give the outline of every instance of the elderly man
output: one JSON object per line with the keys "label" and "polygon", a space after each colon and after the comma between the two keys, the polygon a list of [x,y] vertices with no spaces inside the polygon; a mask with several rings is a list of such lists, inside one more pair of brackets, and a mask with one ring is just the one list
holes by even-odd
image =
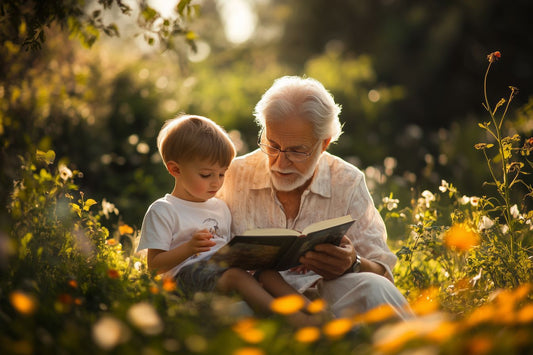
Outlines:
{"label": "elderly man", "polygon": [[410,313],[405,310],[406,300],[393,284],[392,269],[397,259],[387,246],[385,225],[374,205],[365,182],[364,175],[358,168],[327,152],[328,146],[342,134],[338,116],[340,108],[322,84],[314,79],[286,76],[276,80],[273,85],[263,96],[255,108],[255,119],[261,129],[259,136],[259,149],[234,160],[227,173],[220,196],[228,205],[232,214],[232,232],[237,235],[248,229],[277,227],[302,230],[309,224],[323,220],[350,214],[356,221],[345,235],[340,245],[322,244],[300,258],[302,266],[296,269],[283,272],[283,277],[300,292],[308,294],[313,293],[327,302],[336,316],[347,316],[364,312],[382,304],[390,304],[403,317]]}

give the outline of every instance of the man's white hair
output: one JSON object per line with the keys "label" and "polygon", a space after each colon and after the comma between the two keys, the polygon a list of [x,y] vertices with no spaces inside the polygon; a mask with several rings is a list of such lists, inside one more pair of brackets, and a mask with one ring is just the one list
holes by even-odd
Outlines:
{"label": "man's white hair", "polygon": [[262,130],[266,127],[266,121],[282,121],[287,119],[292,116],[304,118],[310,121],[313,125],[315,134],[318,139],[324,139],[331,138],[331,142],[335,142],[342,133],[342,126],[338,117],[341,111],[341,106],[335,103],[333,97],[320,82],[312,78],[304,78],[297,76],[285,76],[275,80],[273,84],[265,93],[257,104],[254,111],[255,120]]}

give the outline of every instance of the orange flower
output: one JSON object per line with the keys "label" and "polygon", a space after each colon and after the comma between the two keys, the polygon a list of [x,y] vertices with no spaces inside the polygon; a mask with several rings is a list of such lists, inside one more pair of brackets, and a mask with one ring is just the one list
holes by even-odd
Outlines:
{"label": "orange flower", "polygon": [[322,311],[326,308],[326,304],[325,300],[321,299],[316,299],[309,303],[307,307],[307,311],[310,313],[318,313]]}
{"label": "orange flower", "polygon": [[324,326],[323,330],[326,335],[331,338],[338,338],[342,336],[346,333],[352,329],[353,323],[352,321],[346,318],[339,318],[333,320],[329,322]]}
{"label": "orange flower", "polygon": [[70,294],[66,293],[63,293],[58,296],[58,301],[63,304],[65,305],[69,305],[73,303],[73,298]]}
{"label": "orange flower", "polygon": [[487,58],[490,63],[492,63],[500,59],[501,57],[501,53],[498,51],[496,51],[492,53],[488,55],[487,54]]}
{"label": "orange flower", "polygon": [[14,291],[10,294],[9,298],[12,305],[18,312],[24,315],[30,315],[34,313],[37,307],[37,302],[34,296],[33,296],[21,291]]}
{"label": "orange flower", "polygon": [[380,322],[396,316],[395,310],[389,304],[385,304],[376,307],[361,315],[356,316],[353,320],[357,322],[374,323]]}
{"label": "orange flower", "polygon": [[119,231],[120,235],[128,234],[132,234],[134,230],[133,229],[133,228],[126,224],[123,224],[119,226]]}
{"label": "orange flower", "polygon": [[118,279],[120,276],[119,272],[115,269],[108,269],[107,272],[108,277],[112,279]]}
{"label": "orange flower", "polygon": [[232,327],[233,331],[239,335],[242,339],[249,343],[259,343],[264,339],[265,335],[263,331],[255,327],[257,321],[253,318],[245,318],[240,320]]}
{"label": "orange flower", "polygon": [[461,252],[467,251],[473,247],[480,244],[480,236],[465,224],[456,224],[447,231],[444,236],[444,242],[446,246],[451,249]]}
{"label": "orange flower", "polygon": [[175,280],[169,277],[167,277],[163,279],[163,289],[168,292],[171,292],[177,289],[176,281]]}
{"label": "orange flower", "polygon": [[258,348],[252,347],[241,347],[243,348],[236,349],[233,353],[233,355],[263,355],[265,354],[263,350]]}
{"label": "orange flower", "polygon": [[78,286],[78,284],[76,280],[72,279],[68,281],[68,285],[73,288],[77,288]]}
{"label": "orange flower", "polygon": [[315,341],[319,339],[320,335],[320,331],[318,328],[314,327],[303,327],[298,330],[295,334],[295,338],[298,342],[305,343],[310,343]]}
{"label": "orange flower", "polygon": [[305,304],[305,302],[302,296],[297,294],[293,294],[274,299],[270,305],[271,310],[276,313],[285,315],[292,314],[297,312],[303,308]]}

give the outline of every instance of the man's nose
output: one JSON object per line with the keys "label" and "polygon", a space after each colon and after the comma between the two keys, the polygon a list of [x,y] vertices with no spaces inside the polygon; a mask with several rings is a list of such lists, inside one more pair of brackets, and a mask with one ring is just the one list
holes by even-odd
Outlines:
{"label": "man's nose", "polygon": [[287,157],[287,156],[286,152],[280,152],[277,158],[277,163],[279,168],[284,168],[289,166],[292,165],[292,161],[290,161]]}

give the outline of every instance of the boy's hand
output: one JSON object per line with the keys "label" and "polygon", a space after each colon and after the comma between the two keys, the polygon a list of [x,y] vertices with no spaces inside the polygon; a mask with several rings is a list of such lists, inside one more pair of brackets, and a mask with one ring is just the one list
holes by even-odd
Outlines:
{"label": "boy's hand", "polygon": [[191,248],[192,254],[196,254],[208,251],[217,244],[212,240],[213,236],[207,229],[203,229],[194,233],[191,239],[188,243],[190,248]]}

